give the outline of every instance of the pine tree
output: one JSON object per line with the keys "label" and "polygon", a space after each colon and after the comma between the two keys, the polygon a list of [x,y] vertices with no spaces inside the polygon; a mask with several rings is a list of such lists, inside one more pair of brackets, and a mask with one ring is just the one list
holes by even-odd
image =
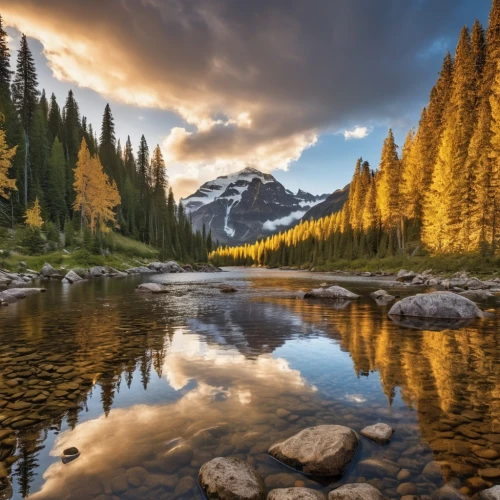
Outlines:
{"label": "pine tree", "polygon": [[50,99],[50,103],[48,117],[48,131],[49,135],[48,140],[50,141],[51,145],[56,137],[61,141],[63,137],[62,128],[62,120],[59,106],[56,99],[56,97],[53,92]]}
{"label": "pine tree", "polygon": [[55,137],[51,150],[49,162],[47,197],[51,220],[60,226],[65,221],[67,212],[66,199],[66,182],[65,178],[66,170],[66,165],[63,146],[57,137]]}
{"label": "pine tree", "polygon": [[12,72],[10,68],[10,54],[7,42],[7,34],[3,27],[3,20],[0,14],[0,93],[4,88],[9,92],[10,82]]}
{"label": "pine tree", "polygon": [[18,54],[16,72],[12,86],[12,98],[20,117],[26,136],[25,147],[24,180],[24,205],[28,206],[29,170],[30,131],[37,104],[38,90],[38,84],[34,61],[25,35],[23,34],[21,40],[21,45]]}
{"label": "pine tree", "polygon": [[490,147],[490,152],[491,166],[489,178],[489,187],[487,195],[490,212],[490,243],[493,254],[495,253],[500,237],[499,225],[500,221],[500,64],[499,62],[496,78],[491,90],[490,102],[491,110],[491,121],[490,128],[491,132]]}
{"label": "pine tree", "polygon": [[399,159],[392,129],[389,129],[388,137],[384,141],[381,157],[380,168],[380,175],[378,179],[377,192],[377,206],[380,213],[382,225],[390,231],[396,230],[397,234],[399,248],[403,248],[402,215],[402,208],[399,191],[401,184],[401,163]]}
{"label": "pine tree", "polygon": [[461,201],[466,190],[466,177],[460,174],[465,168],[470,140],[473,132],[475,103],[474,84],[474,63],[471,52],[467,27],[463,27],[456,51],[451,96],[445,111],[445,127],[441,141],[438,158],[434,169],[432,185],[426,203],[424,218],[423,238],[428,247],[435,250],[447,252],[459,250],[460,245],[459,236],[461,224]]}
{"label": "pine tree", "polygon": [[118,173],[116,157],[117,153],[116,148],[116,141],[113,116],[109,104],[106,104],[103,116],[99,147],[99,155],[101,162],[103,165],[106,173],[115,179],[119,185],[121,185],[120,172]]}
{"label": "pine tree", "polygon": [[38,104],[34,115],[30,132],[30,187],[28,195],[29,199],[33,199],[37,197],[42,201],[42,205],[45,206],[44,194],[47,190],[48,159],[50,152],[50,146],[48,142],[47,103],[44,92]]}
{"label": "pine tree", "polygon": [[63,136],[62,141],[64,145],[66,160],[66,199],[68,210],[71,210],[74,200],[74,193],[73,189],[74,179],[74,171],[78,157],[82,136],[80,118],[79,107],[74,97],[73,91],[69,90],[65,105],[63,109]]}

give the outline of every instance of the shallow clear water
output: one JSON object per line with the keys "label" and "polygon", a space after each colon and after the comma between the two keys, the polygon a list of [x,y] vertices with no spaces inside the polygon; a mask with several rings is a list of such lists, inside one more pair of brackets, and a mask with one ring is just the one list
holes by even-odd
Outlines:
{"label": "shallow clear water", "polygon": [[[0,310],[0,439],[7,428],[15,431],[17,461],[11,466],[13,498],[54,499],[123,499],[202,498],[196,482],[199,466],[216,456],[239,456],[255,466],[269,489],[303,484],[327,492],[338,485],[364,478],[382,490],[388,498],[399,498],[404,494],[430,495],[446,481],[470,493],[500,481],[500,341],[498,319],[479,320],[457,330],[428,331],[401,327],[387,317],[388,306],[379,306],[367,295],[373,290],[389,286],[388,282],[359,280],[301,272],[235,269],[223,274],[159,275],[99,280],[73,285],[48,282],[46,292]],[[352,465],[341,479],[310,478],[287,468],[267,455],[268,446],[312,425],[343,424],[357,431],[376,422],[388,422],[396,431],[390,444],[382,447],[364,439]],[[295,299],[294,294],[323,282],[337,283],[363,295],[358,302],[337,303]],[[169,282],[171,292],[164,295],[143,295],[133,292],[139,281]],[[67,465],[60,462],[63,449],[76,445],[82,456]],[[362,464],[368,458],[390,460],[382,470]],[[217,286],[227,282],[239,290],[234,294],[222,294]],[[430,464],[433,460],[441,462],[439,476]],[[6,452],[0,445],[0,459],[11,461]],[[407,288],[396,291],[402,295],[416,292]],[[496,298],[483,307],[497,307]],[[199,432],[218,425],[217,432]]]}

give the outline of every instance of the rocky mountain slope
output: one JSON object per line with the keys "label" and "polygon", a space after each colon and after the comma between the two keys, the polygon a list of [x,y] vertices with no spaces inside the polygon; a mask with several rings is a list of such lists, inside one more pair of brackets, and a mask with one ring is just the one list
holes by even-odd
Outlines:
{"label": "rocky mountain slope", "polygon": [[213,238],[225,243],[234,243],[253,242],[257,239],[287,228],[299,221],[311,208],[327,199],[327,194],[317,196],[300,190],[295,194],[288,190],[271,175],[252,168],[246,168],[234,174],[219,177],[202,185],[195,193],[181,201],[191,215],[195,227],[200,228],[205,224],[207,231],[211,229]]}
{"label": "rocky mountain slope", "polygon": [[302,218],[303,220],[307,220],[311,218],[316,219],[332,214],[341,210],[348,198],[350,185],[349,183],[342,189],[338,189],[332,193],[325,199],[319,203],[315,204],[312,208],[310,208]]}

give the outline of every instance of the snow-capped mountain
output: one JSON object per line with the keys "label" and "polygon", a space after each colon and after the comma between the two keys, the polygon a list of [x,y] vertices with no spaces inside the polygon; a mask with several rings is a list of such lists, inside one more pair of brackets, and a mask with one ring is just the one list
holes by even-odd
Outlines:
{"label": "snow-capped mountain", "polygon": [[213,238],[225,243],[252,242],[259,238],[290,227],[304,216],[310,208],[328,198],[327,194],[316,196],[301,190],[296,194],[288,190],[271,175],[263,173],[253,168],[246,168],[236,173],[219,177],[202,185],[195,193],[182,200],[185,207],[191,215],[194,226],[200,229],[205,224],[207,231],[211,229]]}

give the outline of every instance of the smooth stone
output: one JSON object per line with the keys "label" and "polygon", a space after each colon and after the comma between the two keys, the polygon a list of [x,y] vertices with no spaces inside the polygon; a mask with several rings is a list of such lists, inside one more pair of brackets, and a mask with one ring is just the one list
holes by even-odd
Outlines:
{"label": "smooth stone", "polygon": [[201,467],[198,478],[199,483],[203,491],[209,500],[231,500],[235,499],[250,500],[265,500],[267,492],[265,485],[261,478],[253,468],[246,462],[238,458],[230,457],[232,458],[217,457],[206,463]]}
{"label": "smooth stone", "polygon": [[406,482],[401,484],[397,487],[397,493],[402,496],[413,495],[417,494],[417,489],[416,485],[410,482]]}
{"label": "smooth stone", "polygon": [[406,481],[411,477],[411,473],[407,469],[403,469],[398,473],[397,478],[397,480],[401,482],[405,482]]}
{"label": "smooth stone", "polygon": [[314,289],[309,292],[305,294],[304,298],[314,298],[341,299],[354,300],[359,298],[360,296],[351,292],[348,290],[342,287],[334,285],[328,288],[320,288]]}
{"label": "smooth stone", "polygon": [[380,458],[370,458],[362,461],[358,464],[358,469],[362,475],[370,476],[373,475],[380,477],[385,477],[396,478],[400,470],[399,465],[389,460]]}
{"label": "smooth stone", "polygon": [[378,423],[373,425],[366,427],[360,431],[361,435],[379,444],[384,444],[390,441],[393,433],[393,429],[389,425],[382,423]]}
{"label": "smooth stone", "polygon": [[491,468],[487,468],[479,469],[478,472],[479,476],[482,478],[487,480],[498,479],[500,478],[500,468],[496,468],[490,467]]}
{"label": "smooth stone", "polygon": [[404,298],[392,306],[389,312],[389,316],[404,316],[428,318],[457,319],[482,318],[484,314],[475,303],[466,298],[450,292],[432,292]]}
{"label": "smooth stone", "polygon": [[451,486],[446,485],[432,493],[431,498],[434,500],[464,500],[467,498],[463,494]]}
{"label": "smooth stone", "polygon": [[299,487],[293,487],[291,488],[280,488],[272,490],[267,496],[267,500],[326,500],[326,496],[322,492],[315,490],[307,488]]}
{"label": "smooth stone", "polygon": [[169,472],[174,472],[180,468],[190,463],[193,457],[193,450],[187,445],[180,445],[164,454],[161,460],[162,462],[163,469]]}
{"label": "smooth stone", "polygon": [[174,496],[176,497],[187,494],[188,492],[192,490],[195,485],[195,482],[193,478],[189,476],[185,476],[180,479],[175,488],[174,492]]}
{"label": "smooth stone", "polygon": [[355,484],[348,484],[330,492],[328,496],[328,500],[384,500],[382,493],[372,485],[364,483],[357,483]]}
{"label": "smooth stone", "polygon": [[347,427],[336,425],[322,425],[314,427],[307,428],[282,442],[272,445],[269,450],[269,454],[284,464],[308,474],[323,476],[341,476],[354,456],[359,443],[359,438],[355,431]]}
{"label": "smooth stone", "polygon": [[169,289],[167,286],[162,285],[158,283],[144,283],[139,285],[138,285],[135,290],[136,292],[143,293],[151,293],[155,294],[164,293],[168,293]]}
{"label": "smooth stone", "polygon": [[130,485],[137,487],[141,486],[146,480],[148,476],[147,470],[142,467],[137,466],[130,468],[125,471],[125,475]]}
{"label": "smooth stone", "polygon": [[500,485],[498,485],[491,488],[484,490],[479,494],[478,499],[479,500],[500,500]]}

